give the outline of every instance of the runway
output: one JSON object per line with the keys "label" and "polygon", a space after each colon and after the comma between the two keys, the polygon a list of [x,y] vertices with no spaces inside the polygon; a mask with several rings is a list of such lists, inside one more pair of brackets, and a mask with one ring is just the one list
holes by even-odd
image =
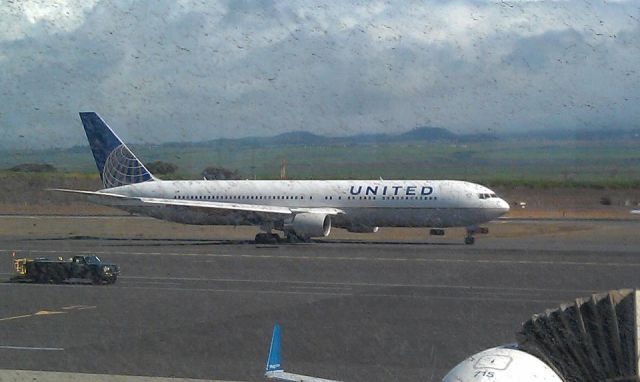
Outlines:
{"label": "runway", "polygon": [[[218,236],[209,239],[196,229],[171,224],[149,233],[149,227],[159,223],[150,220],[125,218],[115,221],[83,219],[78,227],[39,226],[35,232],[21,222],[8,221],[0,238],[0,278],[9,279],[11,272],[10,254],[57,257],[92,253],[120,265],[123,273],[117,284],[109,286],[0,283],[0,368],[65,372],[248,381],[261,381],[273,323],[282,324],[284,368],[300,373],[348,381],[437,381],[458,362],[477,351],[512,341],[520,323],[533,314],[580,296],[611,289],[637,287],[640,268],[638,221],[576,222],[550,222],[554,228],[527,228],[529,223],[496,223],[490,227],[495,234],[478,238],[476,246],[464,246],[455,235],[443,239],[417,236],[396,244],[382,233],[382,240],[368,234],[356,243],[346,236],[309,244],[262,246],[238,239],[245,231],[235,231],[231,241]],[[95,237],[100,228],[109,233],[102,239]]]}

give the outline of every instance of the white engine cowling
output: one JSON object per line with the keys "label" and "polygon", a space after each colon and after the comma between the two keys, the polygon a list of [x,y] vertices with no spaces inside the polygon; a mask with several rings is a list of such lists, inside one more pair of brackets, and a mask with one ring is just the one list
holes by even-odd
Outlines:
{"label": "white engine cowling", "polygon": [[325,237],[329,235],[331,230],[331,217],[325,214],[307,213],[301,213],[293,216],[289,221],[285,221],[284,226],[284,231],[293,231],[297,236],[306,238],[313,237]]}
{"label": "white engine cowling", "polygon": [[541,360],[526,352],[508,347],[497,347],[483,351],[472,356],[461,362],[455,367],[443,378],[443,382],[479,382],[483,381],[502,382],[561,382],[563,381],[554,370]]}

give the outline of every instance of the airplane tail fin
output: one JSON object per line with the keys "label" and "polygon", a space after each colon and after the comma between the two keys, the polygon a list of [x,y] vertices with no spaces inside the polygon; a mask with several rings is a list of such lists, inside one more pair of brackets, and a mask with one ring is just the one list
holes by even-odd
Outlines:
{"label": "airplane tail fin", "polygon": [[155,180],[155,178],[140,161],[118,137],[104,121],[94,112],[80,112],[79,114],[99,172],[103,183],[104,188],[109,188]]}
{"label": "airplane tail fin", "polygon": [[283,369],[281,363],[280,327],[277,323],[273,328],[272,338],[266,365],[265,370],[265,377],[269,379],[288,382],[340,382],[340,381],[324,379],[310,376],[286,372]]}
{"label": "airplane tail fin", "polygon": [[281,360],[280,331],[280,326],[276,323],[273,328],[272,338],[271,342],[268,356],[265,370],[267,373],[274,372],[283,371],[281,364]]}

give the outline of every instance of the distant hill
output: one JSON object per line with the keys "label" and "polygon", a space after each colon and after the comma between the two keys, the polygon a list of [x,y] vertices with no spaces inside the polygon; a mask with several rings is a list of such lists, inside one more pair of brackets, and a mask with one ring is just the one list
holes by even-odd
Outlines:
{"label": "distant hill", "polygon": [[462,137],[453,133],[448,130],[443,128],[425,127],[420,127],[411,130],[407,132],[397,135],[396,138],[400,140],[425,140],[448,141],[453,141],[458,140]]}
{"label": "distant hill", "polygon": [[[233,170],[241,178],[275,179],[279,178],[281,161],[286,159],[288,176],[294,179],[375,179],[379,177],[398,179],[444,178],[449,179],[485,180],[491,185],[497,181],[520,185],[587,184],[603,187],[631,187],[640,189],[640,153],[637,148],[640,141],[640,135],[631,130],[575,131],[566,132],[550,131],[493,135],[489,134],[457,134],[446,129],[431,127],[421,127],[396,134],[360,134],[343,137],[329,137],[308,132],[294,131],[268,137],[250,137],[238,139],[219,139],[197,143],[132,144],[132,149],[145,164],[161,161],[174,164],[179,170],[168,177],[174,179],[201,179],[203,170],[209,166]],[[58,174],[73,173],[97,177],[96,166],[89,147],[86,144],[68,149],[0,151],[0,174],[13,177],[22,175],[7,170],[17,165],[28,163],[47,163],[57,167]]]}
{"label": "distant hill", "polygon": [[360,134],[348,136],[331,137],[319,135],[304,131],[295,131],[283,133],[272,137],[251,137],[232,139],[218,139],[196,143],[170,143],[165,145],[174,146],[186,145],[191,146],[204,146],[229,145],[247,147],[265,147],[285,145],[292,146],[311,146],[344,145],[350,146],[368,144],[381,144],[401,142],[413,142],[417,141],[428,142],[446,142],[453,143],[497,140],[496,136],[486,134],[457,134],[443,128],[429,127],[419,127],[409,131],[397,134],[380,133],[376,134]]}
{"label": "distant hill", "polygon": [[629,139],[636,140],[640,139],[640,129],[610,129],[602,128],[598,129],[549,129],[515,133],[504,136],[508,138],[542,139],[558,141],[563,140],[598,141],[604,141],[627,140]]}
{"label": "distant hill", "polygon": [[[377,146],[400,143],[415,143],[472,144],[476,143],[539,140],[553,141],[632,142],[640,141],[640,129],[611,129],[573,130],[551,129],[497,134],[469,133],[458,134],[444,128],[423,126],[400,133],[370,133],[345,136],[325,136],[306,131],[293,131],[266,137],[222,138],[200,142],[175,142],[152,145],[146,144],[130,144],[134,151],[149,155],[152,160],[166,159],[156,153],[163,152],[173,152],[175,157],[179,157],[184,153],[194,149],[214,152],[229,149],[235,150],[286,147],[317,147],[340,146],[348,147],[372,145]],[[57,165],[72,157],[86,162],[83,168],[94,167],[88,145],[80,145],[69,148],[61,149],[56,148],[41,150],[0,150],[0,170],[22,163],[47,163],[54,158]]]}

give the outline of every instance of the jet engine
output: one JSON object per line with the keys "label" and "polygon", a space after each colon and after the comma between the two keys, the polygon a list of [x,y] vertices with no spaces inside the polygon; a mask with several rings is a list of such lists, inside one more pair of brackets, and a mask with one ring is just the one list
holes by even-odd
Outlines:
{"label": "jet engine", "polygon": [[328,236],[331,230],[331,217],[325,214],[305,213],[295,214],[290,220],[284,222],[284,231],[294,232],[297,236],[305,238],[312,237],[324,237]]}

